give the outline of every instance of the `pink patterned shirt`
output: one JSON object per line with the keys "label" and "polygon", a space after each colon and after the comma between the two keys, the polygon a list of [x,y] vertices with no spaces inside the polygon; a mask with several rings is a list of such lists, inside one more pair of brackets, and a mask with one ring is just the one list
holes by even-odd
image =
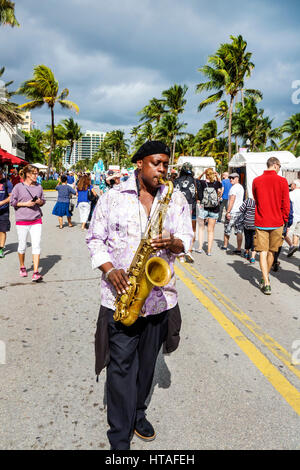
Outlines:
{"label": "pink patterned shirt", "polygon": [[[126,181],[119,184],[101,196],[94,211],[86,241],[90,252],[93,270],[106,263],[111,262],[115,268],[127,270],[130,265],[139,244],[148,219],[144,209],[138,198],[135,174]],[[164,223],[163,231],[166,235],[171,234],[182,241],[187,252],[193,239],[193,233],[189,206],[184,195],[179,191],[174,190]],[[173,266],[177,255],[168,250],[160,250],[153,256],[160,256],[168,262],[171,268],[172,276],[170,283],[163,287],[154,287],[146,301],[141,313],[145,316],[160,313],[173,307],[177,304],[177,292],[175,286],[175,276]],[[114,310],[116,292],[113,286],[105,280],[103,275],[101,283],[101,305]],[[153,203],[150,216],[154,211],[159,199],[163,197],[167,190],[166,186],[161,186],[158,191]]]}

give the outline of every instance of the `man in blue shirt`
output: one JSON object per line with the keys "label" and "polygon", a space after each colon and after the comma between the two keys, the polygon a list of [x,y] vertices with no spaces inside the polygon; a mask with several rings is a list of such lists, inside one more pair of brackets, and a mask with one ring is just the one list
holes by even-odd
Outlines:
{"label": "man in blue shirt", "polygon": [[9,209],[9,202],[11,193],[13,189],[13,185],[5,176],[2,168],[0,166],[0,258],[4,258],[4,248],[6,240],[6,233],[10,230]]}
{"label": "man in blue shirt", "polygon": [[219,216],[217,220],[217,222],[221,222],[222,220],[222,216],[224,208],[225,208],[225,212],[227,211],[228,203],[228,195],[231,188],[231,183],[228,177],[229,176],[228,172],[224,172],[222,176],[223,177],[222,182],[222,194],[220,202],[220,207]]}
{"label": "man in blue shirt", "polygon": [[67,175],[67,184],[71,185],[73,188],[75,181],[75,179],[73,174],[71,171],[70,175],[68,172]]}

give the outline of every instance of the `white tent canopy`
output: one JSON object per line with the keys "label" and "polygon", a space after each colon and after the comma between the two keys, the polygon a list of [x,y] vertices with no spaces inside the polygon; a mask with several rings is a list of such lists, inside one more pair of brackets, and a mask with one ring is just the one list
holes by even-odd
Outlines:
{"label": "white tent canopy", "polygon": [[212,157],[190,156],[180,156],[178,160],[176,166],[180,168],[183,164],[187,162],[192,164],[194,171],[194,173],[196,177],[200,175],[204,170],[208,168],[212,168],[215,169],[216,165],[215,161]]}
{"label": "white tent canopy", "polygon": [[286,167],[287,165],[291,165],[295,163],[297,159],[295,157],[291,152],[287,151],[275,151],[271,152],[240,152],[234,155],[229,164],[230,171],[234,168],[245,168],[246,186],[248,197],[252,197],[252,183],[255,177],[260,176],[266,169],[266,162],[270,157],[274,157],[278,158],[281,163],[282,169]]}
{"label": "white tent canopy", "polygon": [[296,160],[289,163],[283,164],[281,169],[283,170],[292,171],[300,171],[300,157],[299,157],[295,159]]}
{"label": "white tent canopy", "polygon": [[32,165],[41,170],[47,170],[48,166],[46,165],[45,165],[38,163],[33,163]]}

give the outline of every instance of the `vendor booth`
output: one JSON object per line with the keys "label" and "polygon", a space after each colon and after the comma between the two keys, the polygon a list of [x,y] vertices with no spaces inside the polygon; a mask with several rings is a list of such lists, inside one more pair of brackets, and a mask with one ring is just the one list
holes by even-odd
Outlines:
{"label": "vendor booth", "polygon": [[183,164],[187,162],[192,164],[194,173],[194,176],[197,177],[203,173],[207,168],[213,168],[215,171],[216,165],[215,160],[211,157],[188,156],[180,156],[178,160],[176,165],[173,166],[179,170],[180,170]]}
{"label": "vendor booth", "polygon": [[[290,151],[276,151],[272,152],[240,152],[234,155],[229,164],[229,173],[236,172],[240,174],[240,183],[244,186],[247,196],[252,198],[252,185],[254,178],[263,174],[267,167],[266,164],[267,160],[271,157],[277,157],[279,160],[283,169],[286,165],[290,165],[296,162],[296,158]],[[278,173],[282,176],[282,170]]]}
{"label": "vendor booth", "polygon": [[283,164],[281,168],[282,174],[287,180],[290,185],[295,179],[300,179],[300,157],[299,157],[294,160],[296,161],[291,162],[288,164]]}

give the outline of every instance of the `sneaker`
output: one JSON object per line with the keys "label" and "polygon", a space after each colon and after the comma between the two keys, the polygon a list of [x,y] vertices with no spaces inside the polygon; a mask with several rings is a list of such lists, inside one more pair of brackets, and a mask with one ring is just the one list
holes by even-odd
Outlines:
{"label": "sneaker", "polygon": [[244,251],[243,256],[244,258],[248,260],[250,260],[250,257],[249,253],[245,252]]}
{"label": "sneaker", "polygon": [[254,264],[255,262],[255,258],[250,258],[250,260],[249,260],[251,264]]}
{"label": "sneaker", "polygon": [[242,255],[242,254],[241,250],[238,250],[236,249],[232,251],[232,254],[241,255]]}
{"label": "sneaker", "polygon": [[21,267],[19,273],[21,277],[27,277],[28,275],[25,267]]}
{"label": "sneaker", "polygon": [[3,250],[5,249],[1,248],[0,249],[0,258],[4,258],[5,257],[4,252]]}
{"label": "sneaker", "polygon": [[185,262],[190,263],[194,263],[194,259],[191,254],[191,252],[190,254],[189,252],[185,254]]}
{"label": "sneaker", "polygon": [[291,257],[298,249],[298,247],[296,246],[291,246],[289,249],[287,256],[287,257]]}
{"label": "sneaker", "polygon": [[279,261],[274,263],[273,262],[272,268],[274,272],[277,272],[279,269],[280,263]]}
{"label": "sneaker", "polygon": [[262,292],[266,295],[271,295],[271,286],[269,285],[264,285],[262,289]]}
{"label": "sneaker", "polygon": [[199,254],[203,253],[203,250],[201,249],[197,249],[197,248],[193,250],[195,252]]}
{"label": "sneaker", "polygon": [[32,276],[32,281],[34,282],[38,282],[42,280],[43,279],[42,275],[38,272],[34,272]]}
{"label": "sneaker", "polygon": [[212,253],[208,253],[207,251],[207,256],[212,256]]}
{"label": "sneaker", "polygon": [[224,246],[223,247],[222,245],[221,250],[223,250],[227,251],[228,248]]}

